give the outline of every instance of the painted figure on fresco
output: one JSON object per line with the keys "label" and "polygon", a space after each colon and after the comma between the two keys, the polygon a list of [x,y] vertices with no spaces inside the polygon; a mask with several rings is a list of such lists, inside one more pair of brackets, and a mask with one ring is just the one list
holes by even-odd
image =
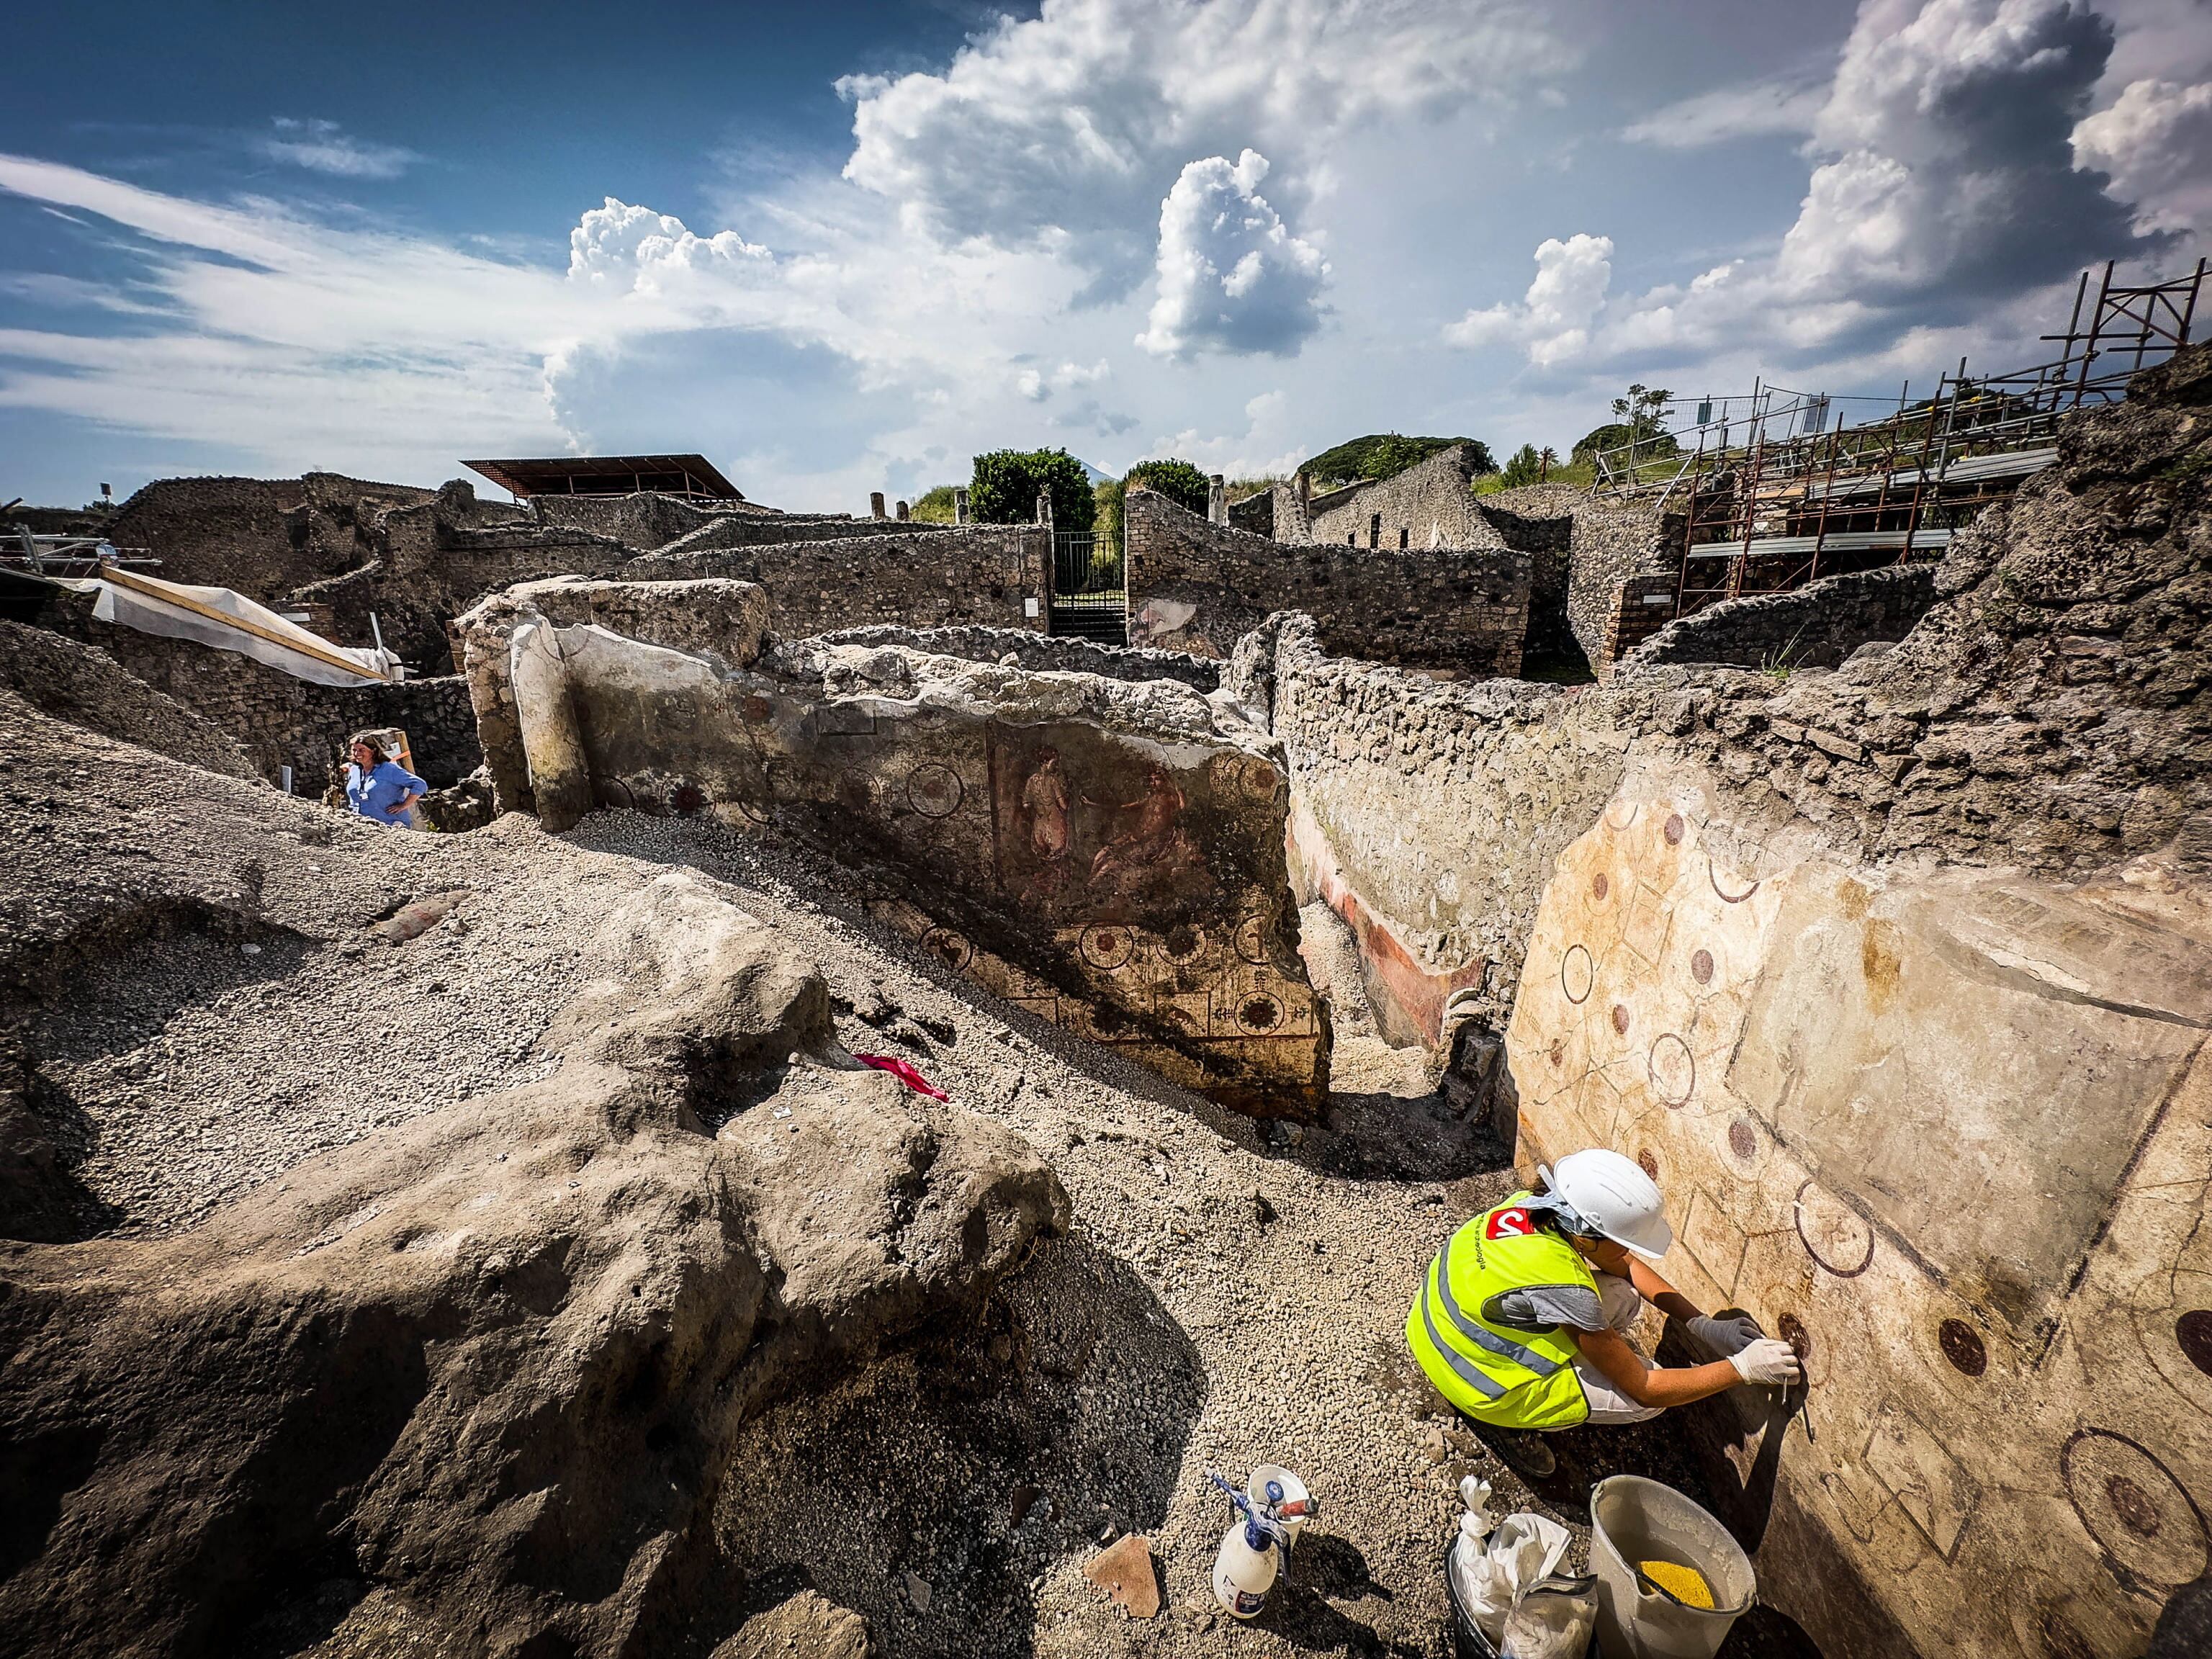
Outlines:
{"label": "painted figure on fresco", "polygon": [[1109,809],[1117,816],[1133,814],[1133,822],[1104,842],[1092,861],[1088,886],[1108,895],[1126,895],[1154,878],[1167,876],[1200,862],[1197,848],[1178,821],[1186,804],[1185,797],[1164,767],[1155,764],[1148,769],[1146,792],[1140,799],[1125,803],[1089,802]]}
{"label": "painted figure on fresco", "polygon": [[1069,881],[1073,827],[1070,816],[1071,799],[1057,750],[1048,747],[1040,750],[1037,766],[1024,784],[1021,804],[1029,819],[1029,845],[1038,867],[1025,884],[1020,899],[1024,903],[1057,894]]}

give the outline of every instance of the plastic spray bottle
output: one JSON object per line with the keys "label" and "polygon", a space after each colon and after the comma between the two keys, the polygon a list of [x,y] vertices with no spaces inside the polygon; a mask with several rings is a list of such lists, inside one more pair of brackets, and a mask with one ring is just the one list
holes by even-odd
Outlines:
{"label": "plastic spray bottle", "polygon": [[1282,1569],[1292,1535],[1267,1502],[1255,1502],[1218,1474],[1210,1472],[1210,1478],[1228,1497],[1237,1514],[1218,1549],[1212,1575],[1213,1591],[1223,1609],[1238,1620],[1256,1618]]}

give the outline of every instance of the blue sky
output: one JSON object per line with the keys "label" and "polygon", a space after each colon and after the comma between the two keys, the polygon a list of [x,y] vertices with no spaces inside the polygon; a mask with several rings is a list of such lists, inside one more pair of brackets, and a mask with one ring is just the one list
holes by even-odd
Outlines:
{"label": "blue sky", "polygon": [[1867,0],[1852,6],[1619,0],[1066,0],[1015,11],[946,4],[584,8],[577,6],[46,7],[12,24],[21,76],[0,106],[0,496],[67,503],[174,472],[295,473],[311,467],[436,483],[466,454],[702,449],[757,500],[835,510],[963,477],[975,449],[1054,443],[1112,470],[1161,453],[1249,474],[1375,428],[1571,444],[1628,380],[1725,392],[1763,374],[1810,390],[1878,393],[1969,356],[1989,368],[2030,362],[2082,263],[2112,256],[2160,271],[2194,260],[2212,217],[2212,6],[2204,0]]}

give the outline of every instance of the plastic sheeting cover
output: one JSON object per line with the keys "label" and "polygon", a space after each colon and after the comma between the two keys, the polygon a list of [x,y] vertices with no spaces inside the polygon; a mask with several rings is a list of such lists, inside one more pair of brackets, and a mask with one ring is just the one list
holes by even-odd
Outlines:
{"label": "plastic sheeting cover", "polygon": [[[292,623],[278,614],[230,589],[170,583],[132,573],[125,584],[102,578],[59,579],[59,585],[77,592],[96,593],[94,617],[161,636],[188,639],[210,647],[238,653],[301,679],[325,685],[354,686],[391,679],[399,659],[391,650],[342,647]],[[202,611],[235,619],[236,625]]]}

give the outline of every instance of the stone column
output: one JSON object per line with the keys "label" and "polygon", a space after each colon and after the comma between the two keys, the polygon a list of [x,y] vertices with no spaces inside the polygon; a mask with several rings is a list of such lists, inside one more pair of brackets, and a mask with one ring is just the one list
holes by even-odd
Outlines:
{"label": "stone column", "polygon": [[1295,474],[1293,483],[1297,498],[1302,507],[1310,505],[1312,493],[1312,484],[1310,474],[1302,469]]}
{"label": "stone column", "polygon": [[879,491],[871,492],[870,498],[871,518],[880,520],[886,517],[884,493]]}
{"label": "stone column", "polygon": [[910,522],[910,505],[906,500],[900,500],[896,502],[895,515],[898,522]]}
{"label": "stone column", "polygon": [[1209,478],[1207,517],[1210,522],[1218,525],[1224,525],[1228,522],[1224,477],[1220,474],[1213,474]]}
{"label": "stone column", "polygon": [[592,807],[592,787],[557,632],[550,623],[537,617],[518,627],[511,638],[510,680],[519,726],[529,769],[531,790],[542,827],[550,834],[571,828]]}
{"label": "stone column", "polygon": [[966,488],[956,487],[953,492],[954,521],[956,525],[965,525],[969,523],[969,492]]}

